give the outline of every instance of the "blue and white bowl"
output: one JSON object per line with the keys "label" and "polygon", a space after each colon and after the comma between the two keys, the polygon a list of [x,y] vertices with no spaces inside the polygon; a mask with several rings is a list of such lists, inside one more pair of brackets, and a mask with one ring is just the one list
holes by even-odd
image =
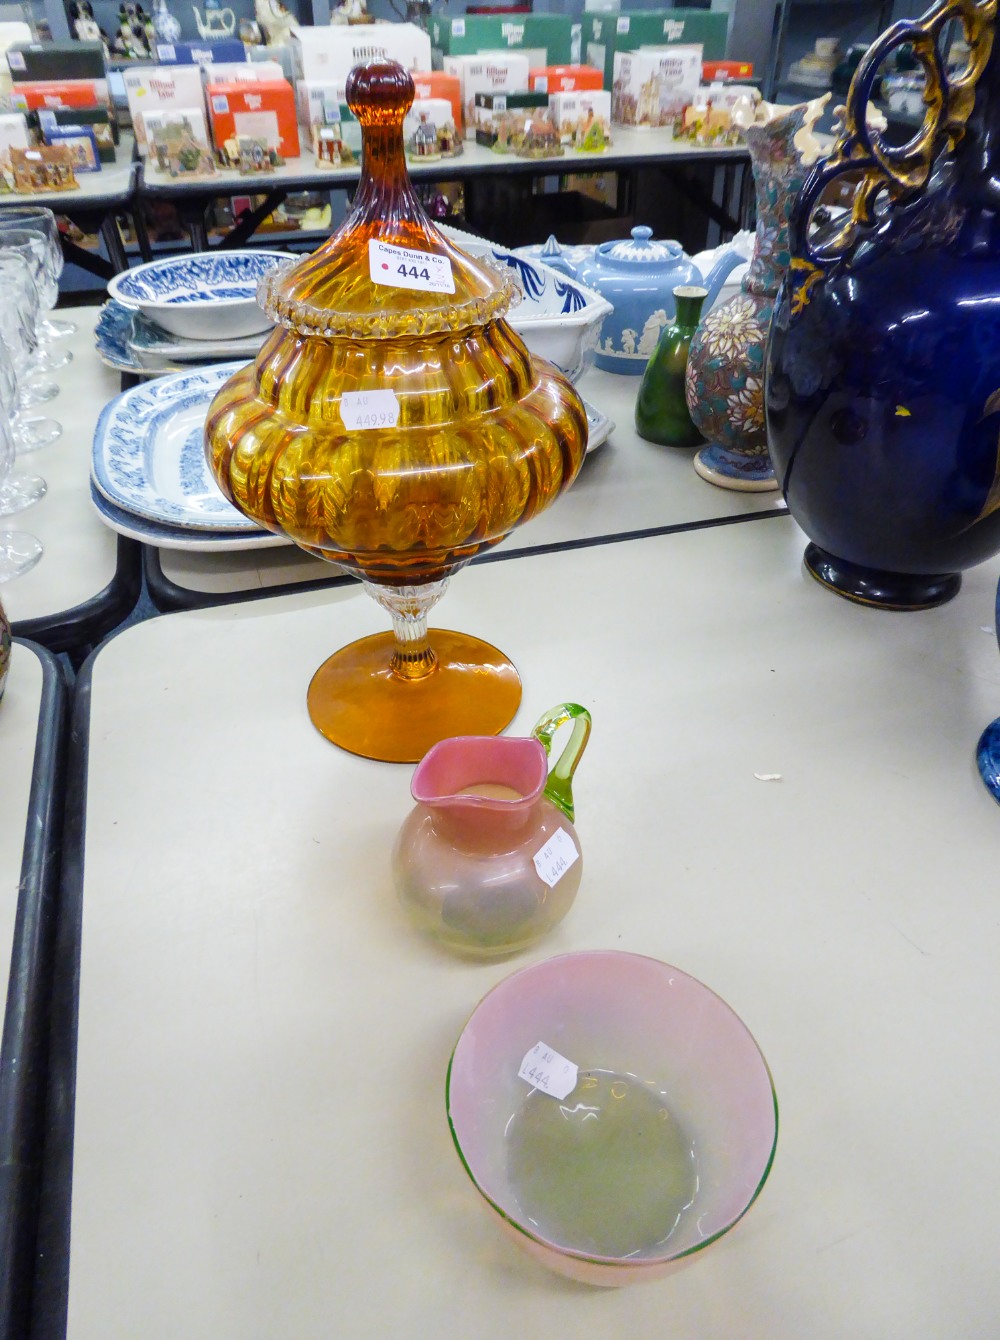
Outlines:
{"label": "blue and white bowl", "polygon": [[586,286],[536,260],[445,225],[442,229],[465,253],[510,267],[521,291],[521,302],[508,313],[507,321],[522,338],[530,353],[549,360],[572,381],[576,381],[593,362],[603,321],[613,310],[611,303]]}
{"label": "blue and white bowl", "polygon": [[257,282],[277,265],[296,259],[280,252],[247,249],[177,256],[149,262],[115,276],[108,284],[109,296],[132,311],[139,311],[164,330],[186,339],[234,338],[266,330],[273,323],[256,302]]}

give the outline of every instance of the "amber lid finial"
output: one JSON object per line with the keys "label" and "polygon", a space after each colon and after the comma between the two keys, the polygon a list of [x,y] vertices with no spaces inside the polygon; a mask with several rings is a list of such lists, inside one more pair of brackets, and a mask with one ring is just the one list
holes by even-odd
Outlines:
{"label": "amber lid finial", "polygon": [[362,127],[361,179],[351,214],[323,247],[297,264],[266,276],[259,285],[258,302],[276,322],[304,336],[381,338],[470,329],[502,316],[521,295],[509,273],[464,254],[437,229],[420,205],[406,169],[402,123],[415,94],[411,75],[397,62],[379,61],[353,68],[347,80],[347,102]]}

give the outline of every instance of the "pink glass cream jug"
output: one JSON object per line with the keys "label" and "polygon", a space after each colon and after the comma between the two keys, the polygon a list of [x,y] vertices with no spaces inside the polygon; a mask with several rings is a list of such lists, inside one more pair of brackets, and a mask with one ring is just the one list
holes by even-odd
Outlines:
{"label": "pink glass cream jug", "polygon": [[[592,722],[588,710],[575,704],[562,704],[543,715],[529,737],[458,736],[442,740],[427,753],[414,772],[410,791],[417,804],[400,829],[393,853],[393,872],[399,898],[416,925],[452,949],[480,957],[501,956],[535,943],[565,916],[575,897],[583,873],[582,850],[573,823],[572,779],[589,737]],[[548,758],[555,732],[567,721],[574,725],[568,742],[549,773]]]}

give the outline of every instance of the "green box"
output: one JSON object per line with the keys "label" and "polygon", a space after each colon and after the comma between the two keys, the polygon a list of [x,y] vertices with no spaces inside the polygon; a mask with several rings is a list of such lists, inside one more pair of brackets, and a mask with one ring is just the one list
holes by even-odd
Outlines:
{"label": "green box", "polygon": [[679,8],[647,11],[625,11],[619,14],[604,12],[592,12],[583,14],[582,61],[603,71],[605,89],[611,89],[613,82],[615,52],[631,52],[645,46],[658,46],[674,44],[701,44],[705,60],[725,59],[729,20],[728,12]]}
{"label": "green box", "polygon": [[574,27],[579,47],[581,24],[567,15],[541,14],[517,14],[512,15],[471,15],[456,17],[432,16],[430,24],[433,63],[437,69],[445,56],[472,55],[482,51],[527,50],[546,51],[546,57],[540,64],[572,64]]}

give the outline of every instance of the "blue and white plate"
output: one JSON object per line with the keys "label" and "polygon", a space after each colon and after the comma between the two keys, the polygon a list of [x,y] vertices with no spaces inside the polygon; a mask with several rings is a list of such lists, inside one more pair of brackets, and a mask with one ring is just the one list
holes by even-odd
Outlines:
{"label": "blue and white plate", "polygon": [[96,488],[91,479],[91,500],[100,517],[110,529],[129,538],[164,549],[206,553],[219,553],[259,549],[290,545],[291,541],[281,536],[262,530],[250,533],[185,530],[136,516],[117,507],[106,499]]}
{"label": "blue and white plate", "polygon": [[99,492],[112,504],[136,516],[177,528],[248,534],[258,533],[262,529],[232,506],[224,497],[209,470],[203,448],[204,425],[209,405],[222,384],[246,362],[230,362],[166,376],[134,387],[107,404],[95,430],[92,460],[92,478]]}
{"label": "blue and white plate", "polygon": [[253,335],[225,340],[187,340],[165,332],[138,312],[134,312],[112,299],[101,308],[95,330],[95,343],[98,354],[106,364],[116,370],[143,376],[155,376],[170,372],[184,371],[194,363],[207,363],[224,360],[231,361],[235,355],[253,358],[270,331],[263,331]]}
{"label": "blue and white plate", "polygon": [[128,345],[134,313],[116,301],[110,300],[101,307],[95,329],[95,344],[98,355],[106,365],[118,371],[147,375]]}
{"label": "blue and white plate", "polygon": [[266,273],[294,258],[280,252],[248,249],[197,253],[161,258],[115,275],[108,283],[109,296],[124,306],[140,312],[169,333],[190,339],[228,339],[268,329],[272,322],[256,302],[257,284]]}

